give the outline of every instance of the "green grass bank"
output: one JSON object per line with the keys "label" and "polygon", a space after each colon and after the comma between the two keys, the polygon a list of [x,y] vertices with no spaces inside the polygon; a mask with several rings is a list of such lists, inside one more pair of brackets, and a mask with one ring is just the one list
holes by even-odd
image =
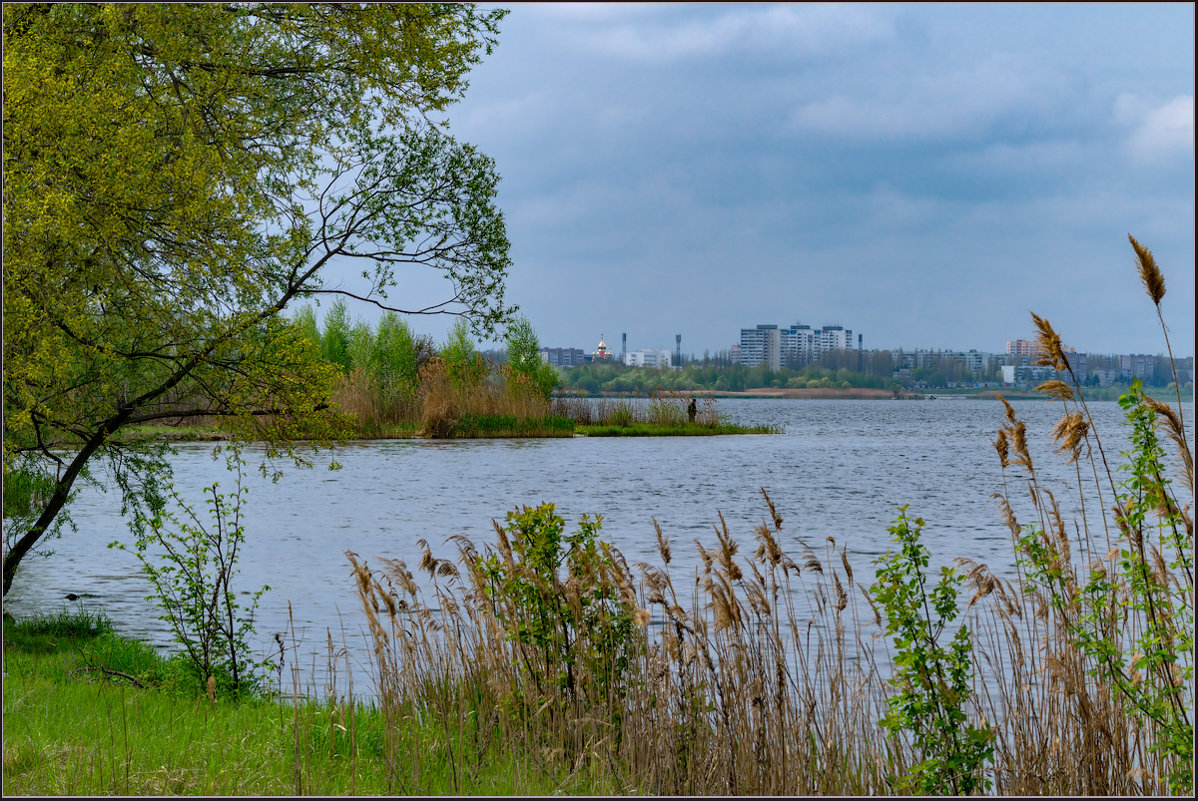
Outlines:
{"label": "green grass bank", "polygon": [[231,699],[218,687],[212,697],[181,660],[164,658],[147,645],[118,636],[104,617],[78,611],[16,622],[5,618],[3,632],[4,684],[3,792],[5,796],[184,796],[321,795],[603,795],[617,791],[604,776],[545,765],[544,759],[525,755],[479,733],[450,742],[433,720],[409,716],[397,737],[389,733],[378,707],[353,701],[347,687],[335,700],[293,702],[277,695],[253,694]]}

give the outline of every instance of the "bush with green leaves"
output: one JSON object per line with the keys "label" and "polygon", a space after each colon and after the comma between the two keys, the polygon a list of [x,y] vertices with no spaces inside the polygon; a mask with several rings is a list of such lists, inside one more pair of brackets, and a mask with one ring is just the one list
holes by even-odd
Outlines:
{"label": "bush with green leaves", "polygon": [[[552,681],[571,698],[604,705],[618,695],[637,641],[636,604],[628,568],[615,548],[598,539],[602,518],[583,515],[576,532],[563,536],[566,524],[551,502],[507,513],[507,529],[497,526],[499,552],[480,557],[477,567],[486,581],[485,590],[497,618],[503,623],[509,640],[534,647],[541,659],[527,663],[529,678],[539,686]],[[586,675],[585,687],[577,678]]]}
{"label": "bush with green leaves", "polygon": [[[235,695],[258,689],[266,663],[252,659],[248,642],[254,632],[254,617],[260,598],[270,587],[264,586],[251,594],[248,608],[243,608],[233,584],[245,532],[242,518],[247,489],[243,481],[244,462],[237,448],[228,448],[226,463],[237,477],[234,492],[222,495],[217,481],[205,490],[211,519],[207,525],[171,486],[170,495],[185,514],[182,520],[163,507],[136,521],[133,552],[155,591],[147,600],[155,602],[164,613],[158,618],[168,624],[176,642],[183,647],[182,660],[194,670],[194,677],[201,686],[211,681],[230,690]],[[128,551],[125,545],[114,541],[109,547]]]}
{"label": "bush with green leaves", "polygon": [[947,646],[940,644],[940,636],[953,626],[957,616],[957,592],[961,579],[952,568],[943,567],[937,586],[929,588],[926,573],[930,557],[928,549],[919,541],[924,520],[907,518],[905,505],[889,530],[900,550],[880,556],[872,594],[885,611],[885,631],[895,642],[895,671],[889,683],[897,692],[888,698],[889,712],[879,723],[896,738],[909,737],[918,760],[904,775],[891,777],[897,790],[902,793],[966,795],[990,789],[990,782],[982,770],[993,753],[991,730],[972,725],[966,712],[973,672],[971,639],[967,627],[961,624]]}

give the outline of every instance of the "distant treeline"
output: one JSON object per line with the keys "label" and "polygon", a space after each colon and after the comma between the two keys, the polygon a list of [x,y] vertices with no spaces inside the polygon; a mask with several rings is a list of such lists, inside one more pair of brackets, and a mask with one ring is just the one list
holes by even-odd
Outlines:
{"label": "distant treeline", "polygon": [[[938,389],[951,387],[999,386],[1002,380],[1001,363],[996,359],[992,368],[976,373],[950,354],[919,353],[921,366],[896,369],[910,354],[902,354],[898,359],[889,351],[858,352],[840,351],[825,354],[821,365],[785,366],[776,370],[764,365],[745,367],[720,356],[687,362],[679,369],[630,367],[614,361],[594,362],[565,369],[561,373],[561,388],[595,394],[630,392],[648,393],[655,389],[731,392],[762,388],[879,388],[893,390]],[[1086,385],[1094,399],[1117,398],[1131,380],[1131,375],[1122,376],[1110,387],[1098,387],[1097,370],[1118,371],[1119,356],[1088,355]],[[1174,375],[1167,364],[1142,379],[1145,386],[1169,387]],[[1182,391],[1192,393],[1192,358],[1187,368],[1186,360],[1179,360],[1179,369],[1187,369],[1181,380]]]}

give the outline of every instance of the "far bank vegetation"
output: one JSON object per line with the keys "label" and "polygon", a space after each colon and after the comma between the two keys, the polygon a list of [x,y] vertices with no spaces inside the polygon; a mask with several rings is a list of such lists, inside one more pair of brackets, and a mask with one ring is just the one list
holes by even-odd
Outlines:
{"label": "far bank vegetation", "polygon": [[338,299],[326,313],[321,327],[311,306],[301,309],[295,321],[313,347],[313,355],[336,367],[341,375],[329,403],[344,414],[345,435],[363,438],[429,437],[433,438],[606,436],[621,435],[682,435],[736,433],[769,433],[769,427],[743,428],[720,419],[713,397],[659,389],[623,398],[554,397],[561,380],[557,369],[542,360],[538,339],[529,321],[519,316],[508,325],[503,351],[485,356],[477,350],[464,319],[455,324],[440,347],[429,336],[416,334],[399,314],[385,313],[374,328],[363,322],[350,322],[346,304]]}

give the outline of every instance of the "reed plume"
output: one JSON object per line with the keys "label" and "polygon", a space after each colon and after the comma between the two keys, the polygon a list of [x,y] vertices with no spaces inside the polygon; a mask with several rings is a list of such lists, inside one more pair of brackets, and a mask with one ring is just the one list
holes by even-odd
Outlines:
{"label": "reed plume", "polygon": [[1128,233],[1128,238],[1136,255],[1139,275],[1149,296],[1155,305],[1159,305],[1165,294],[1165,281],[1162,273],[1156,263],[1152,252],[1140,244],[1132,235]]}
{"label": "reed plume", "polygon": [[[1170,360],[1176,393],[1178,418],[1183,420],[1180,389],[1175,360],[1168,335],[1168,328],[1164,321],[1160,304],[1165,294],[1165,284],[1163,275],[1150,250],[1144,247],[1129,233],[1128,238],[1136,254],[1138,271],[1146,290],[1156,309]],[[1187,442],[1186,451],[1190,450]]]}

